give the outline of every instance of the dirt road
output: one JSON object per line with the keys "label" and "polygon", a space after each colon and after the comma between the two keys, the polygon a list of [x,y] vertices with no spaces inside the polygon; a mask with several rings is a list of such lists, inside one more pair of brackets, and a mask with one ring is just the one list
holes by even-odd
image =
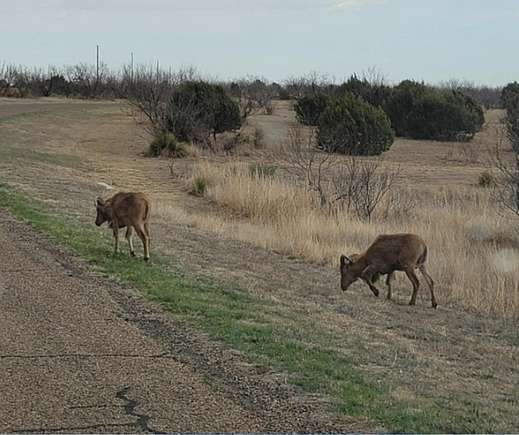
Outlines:
{"label": "dirt road", "polygon": [[[175,326],[156,308],[147,304],[127,290],[95,277],[81,264],[24,225],[16,222],[5,211],[0,211],[0,244],[3,248],[0,266],[0,368],[0,432],[33,432],[50,431],[79,432],[236,431],[299,430],[314,426],[304,420],[306,407],[294,402],[280,391],[270,390],[266,383],[257,395],[257,401],[251,400],[261,381],[236,358],[221,359],[222,351]],[[222,368],[223,363],[228,371],[215,374],[221,377],[228,377],[235,385],[232,399],[229,391],[217,391],[211,387],[211,377]],[[233,372],[232,367],[235,362],[242,366]],[[289,410],[290,405],[301,414]]]}

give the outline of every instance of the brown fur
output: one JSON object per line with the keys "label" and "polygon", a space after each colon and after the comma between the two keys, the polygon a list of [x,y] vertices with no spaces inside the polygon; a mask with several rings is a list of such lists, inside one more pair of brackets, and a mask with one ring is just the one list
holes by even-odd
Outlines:
{"label": "brown fur", "polygon": [[341,264],[341,288],[345,292],[351,284],[360,278],[367,283],[374,294],[378,297],[380,293],[375,284],[381,275],[387,275],[386,282],[388,289],[387,299],[391,299],[391,280],[395,271],[404,271],[413,285],[413,292],[409,305],[415,305],[419,284],[415,271],[418,268],[429,286],[432,306],[436,309],[437,305],[434,294],[434,282],[427,272],[425,265],[427,258],[427,247],[425,243],[419,236],[412,234],[396,234],[392,235],[380,235],[363,254],[354,254],[349,257],[342,255],[340,260]]}
{"label": "brown fur", "polygon": [[150,202],[146,195],[142,193],[132,193],[120,192],[105,201],[100,198],[96,199],[96,208],[97,214],[95,224],[99,226],[106,222],[108,222],[113,231],[115,242],[114,254],[118,252],[118,237],[120,228],[127,228],[126,235],[130,248],[130,255],[135,256],[132,239],[133,229],[142,241],[144,248],[144,259],[149,261],[149,248],[150,242],[149,227],[150,213],[151,207]]}

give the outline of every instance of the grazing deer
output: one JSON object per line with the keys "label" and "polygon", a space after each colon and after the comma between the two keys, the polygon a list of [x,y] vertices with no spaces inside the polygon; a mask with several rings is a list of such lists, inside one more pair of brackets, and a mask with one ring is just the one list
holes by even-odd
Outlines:
{"label": "grazing deer", "polygon": [[419,269],[430,289],[432,307],[436,308],[437,304],[434,294],[434,282],[427,272],[425,265],[427,257],[427,247],[425,243],[419,236],[412,234],[396,234],[392,235],[380,235],[362,255],[355,254],[351,256],[340,255],[341,289],[345,292],[352,283],[360,278],[369,286],[374,295],[378,297],[380,292],[374,284],[381,275],[387,275],[386,282],[388,289],[387,298],[391,300],[391,281],[394,271],[404,271],[413,285],[413,292],[409,305],[415,305],[420,283],[414,269]]}
{"label": "grazing deer", "polygon": [[149,230],[150,208],[151,208],[149,199],[142,193],[130,193],[120,192],[106,200],[97,197],[95,204],[97,213],[95,224],[99,226],[105,222],[109,222],[109,227],[112,228],[115,241],[114,253],[118,253],[119,235],[119,229],[127,227],[126,238],[129,244],[131,257],[135,255],[132,238],[134,229],[142,242],[144,249],[144,260],[149,261],[149,251],[150,239]]}

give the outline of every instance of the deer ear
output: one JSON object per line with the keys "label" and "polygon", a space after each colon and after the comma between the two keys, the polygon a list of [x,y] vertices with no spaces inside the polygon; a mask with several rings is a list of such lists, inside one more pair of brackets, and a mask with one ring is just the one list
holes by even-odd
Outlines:
{"label": "deer ear", "polygon": [[340,260],[341,267],[342,267],[346,265],[350,265],[352,262],[352,261],[349,257],[345,255],[341,255]]}

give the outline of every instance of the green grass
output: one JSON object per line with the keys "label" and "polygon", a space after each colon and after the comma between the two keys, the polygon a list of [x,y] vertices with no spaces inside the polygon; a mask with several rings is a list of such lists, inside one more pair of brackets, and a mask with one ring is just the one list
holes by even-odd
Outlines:
{"label": "green grass", "polygon": [[[365,419],[394,432],[470,432],[491,431],[493,420],[476,408],[471,411],[465,407],[458,411],[452,411],[452,405],[422,398],[412,403],[391,399],[389,386],[370,381],[344,356],[326,347],[326,337],[321,341],[323,346],[308,346],[301,339],[304,330],[289,325],[285,328],[278,328],[264,320],[276,315],[276,305],[257,300],[242,289],[217,283],[206,277],[189,278],[168,258],[154,256],[151,264],[123,255],[113,256],[111,236],[54,213],[39,203],[0,184],[0,206],[9,210],[16,218],[28,222],[37,230],[74,251],[95,267],[137,289],[149,298],[165,307],[177,318],[186,321],[233,348],[242,351],[252,362],[286,373],[290,382],[305,391],[327,395],[335,412]],[[318,335],[316,326],[306,326]]]}

